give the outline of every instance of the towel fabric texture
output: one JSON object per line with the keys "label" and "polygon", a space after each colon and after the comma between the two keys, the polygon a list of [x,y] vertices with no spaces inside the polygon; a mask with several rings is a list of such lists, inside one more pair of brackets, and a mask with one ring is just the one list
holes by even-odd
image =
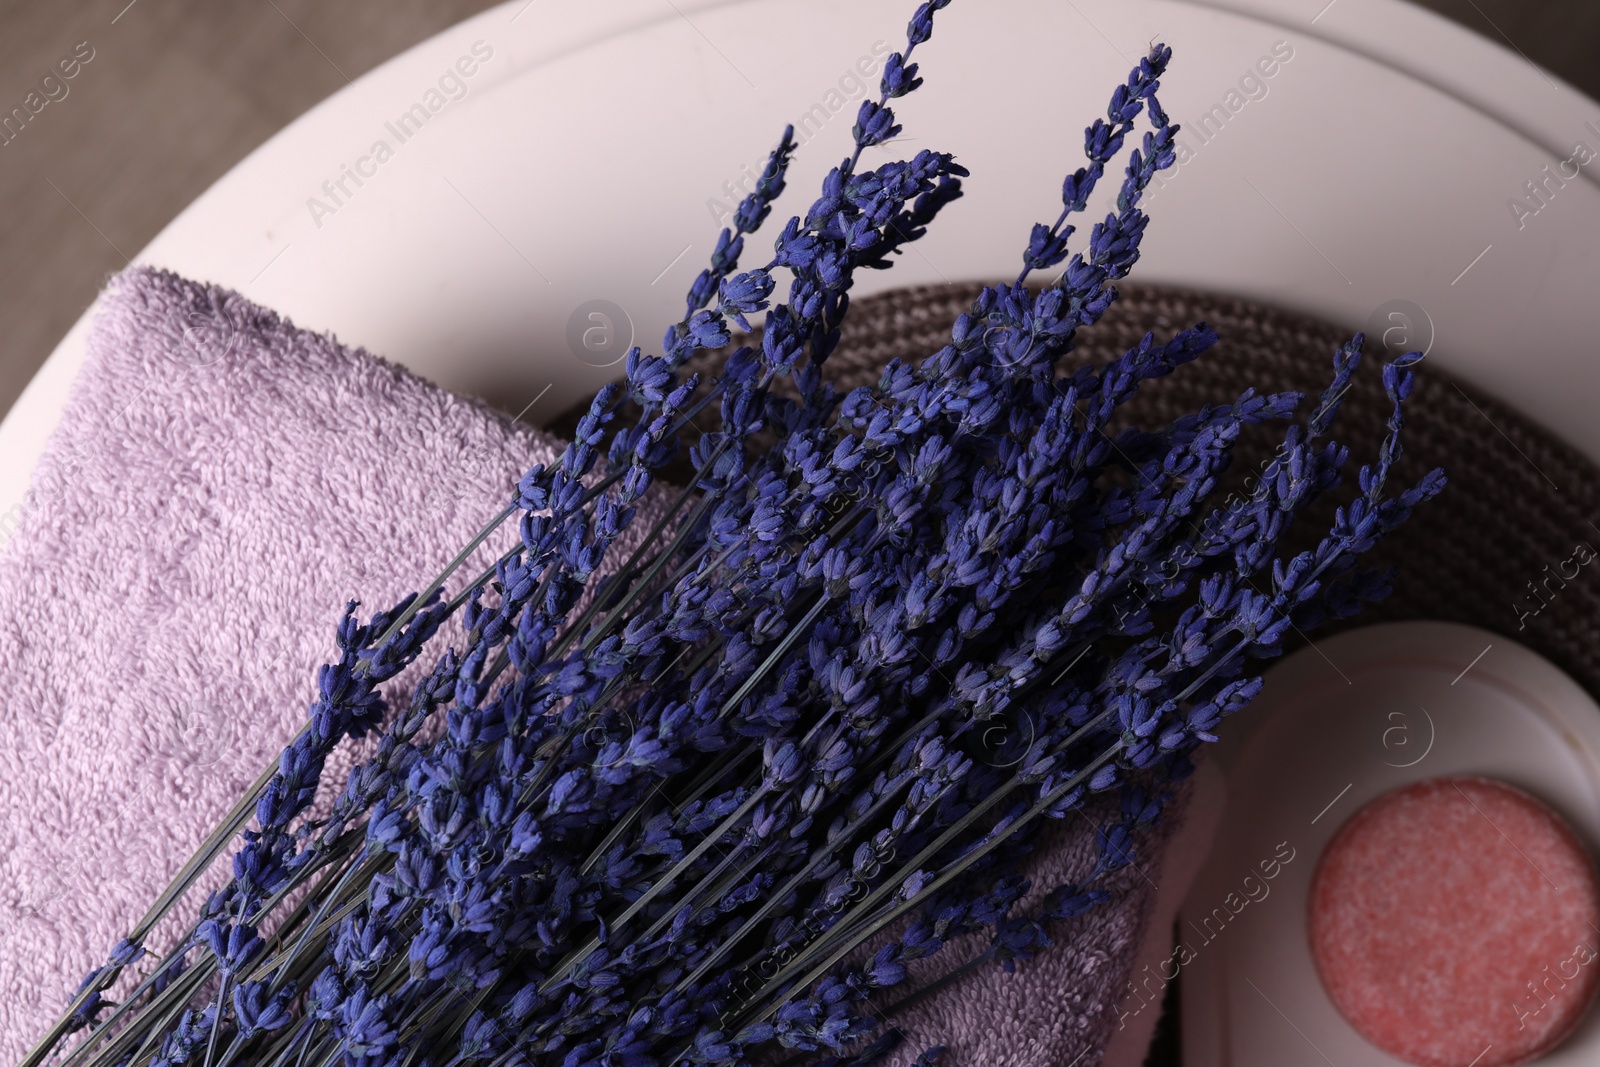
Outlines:
{"label": "towel fabric texture", "polygon": [[[81,979],[136,922],[207,832],[300,727],[347,598],[370,614],[420,586],[501,507],[520,472],[557,454],[561,443],[325,335],[312,334],[228,291],[141,266],[115,277],[102,298],[85,365],[37,470],[16,531],[0,553],[0,686],[6,694],[0,761],[0,1062],[16,1063],[58,1015]],[[1118,873],[1116,901],[1053,931],[1058,945],[1014,975],[983,966],[914,1005],[901,1020],[911,1050],[949,1044],[948,1064],[1094,1067],[1117,1024],[1117,1003],[1149,924],[1160,875],[1161,840],[1152,840],[1138,866]],[[1092,863],[1093,827],[1070,821],[1055,829],[1037,858],[1039,893]],[[918,978],[932,978],[965,959],[955,946],[923,964]],[[228,865],[220,864],[177,910],[190,917]],[[341,783],[356,751],[348,745],[330,763],[325,783]],[[510,529],[480,549],[472,574],[516,537]],[[635,538],[647,529],[666,496],[658,492],[632,527]],[[152,947],[168,944],[176,926],[168,921],[149,939]]]}

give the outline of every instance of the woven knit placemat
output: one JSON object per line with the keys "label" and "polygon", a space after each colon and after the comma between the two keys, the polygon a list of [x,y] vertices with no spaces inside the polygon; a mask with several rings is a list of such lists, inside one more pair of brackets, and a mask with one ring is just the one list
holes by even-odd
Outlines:
{"label": "woven knit placemat", "polygon": [[[1600,530],[1594,523],[1600,476],[1593,464],[1526,418],[1455,380],[1425,360],[1407,408],[1402,458],[1393,477],[1408,484],[1436,465],[1445,469],[1450,485],[1374,552],[1375,560],[1399,567],[1393,593],[1341,628],[1389,620],[1432,619],[1474,625],[1521,642],[1553,661],[1593,694],[1600,694],[1600,583],[1585,570],[1565,580],[1556,572],[1580,544],[1600,547]],[[1125,418],[1151,428],[1204,405],[1231,402],[1244,389],[1301,391],[1313,403],[1331,375],[1332,354],[1358,326],[1341,326],[1222,295],[1127,283],[1100,323],[1079,333],[1077,349],[1067,360],[1103,362],[1120,354],[1151,331],[1159,341],[1202,320],[1214,327],[1221,341],[1199,359],[1144,387],[1125,408]],[[844,388],[873,383],[891,358],[918,361],[947,344],[951,323],[968,308],[980,282],[901,289],[853,301],[829,377]],[[1357,466],[1376,457],[1389,412],[1378,367],[1386,356],[1376,339],[1367,339],[1364,361],[1339,411],[1331,436],[1350,447],[1347,484],[1304,520],[1304,535],[1324,528],[1335,503],[1350,498]],[[1240,441],[1231,477],[1240,479],[1270,455],[1281,435],[1280,423]],[[1176,1020],[1167,1011],[1148,1062],[1153,1065],[1177,1064]],[[712,375],[726,353],[705,353],[688,367]],[[570,437],[581,408],[566,413],[548,428]],[[668,474],[681,480],[688,475],[686,463]],[[1342,627],[1329,625],[1317,637]]]}
{"label": "woven knit placemat", "polygon": [[[1564,582],[1556,572],[1580,543],[1600,547],[1600,531],[1591,520],[1599,512],[1600,472],[1582,456],[1523,416],[1453,380],[1434,363],[1424,361],[1407,412],[1403,455],[1395,476],[1408,483],[1436,465],[1444,468],[1451,484],[1378,549],[1377,558],[1400,566],[1392,596],[1368,609],[1351,626],[1383,620],[1434,619],[1475,625],[1520,641],[1552,660],[1592,693],[1600,695],[1600,583],[1583,571]],[[1201,320],[1214,327],[1221,341],[1196,361],[1147,386],[1126,406],[1127,415],[1149,427],[1206,404],[1228,402],[1246,387],[1319,393],[1331,373],[1331,354],[1354,330],[1226,296],[1127,283],[1102,320],[1079,334],[1077,350],[1066,358],[1099,362],[1115,357],[1151,330],[1160,340]],[[845,388],[872,383],[890,358],[920,360],[948,342],[950,324],[970,303],[979,282],[910,288],[854,300],[830,366],[830,376]],[[1389,411],[1378,372],[1383,351],[1369,338],[1363,364],[1339,412],[1332,436],[1351,447],[1351,467],[1376,455]],[[1264,433],[1241,442],[1233,471],[1250,471],[1275,445]],[[689,366],[706,373],[720,363],[722,354],[704,354]],[[549,429],[569,435],[580,410],[564,414]]]}

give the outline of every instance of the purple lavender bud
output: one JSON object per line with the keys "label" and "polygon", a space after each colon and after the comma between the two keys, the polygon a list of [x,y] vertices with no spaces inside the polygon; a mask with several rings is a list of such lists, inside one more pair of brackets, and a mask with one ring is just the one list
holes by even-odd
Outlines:
{"label": "purple lavender bud", "polygon": [[933,13],[948,6],[951,0],[929,0],[919,6],[907,28],[907,36],[909,43],[913,46],[924,42],[931,38]]}
{"label": "purple lavender bud", "polygon": [[900,52],[893,52],[885,61],[884,71],[880,81],[880,92],[888,98],[899,98],[913,91],[922,84],[922,79],[917,76],[918,64],[914,63],[907,64],[905,55]]}
{"label": "purple lavender bud", "polygon": [[292,1019],[289,1008],[294,992],[292,986],[283,988],[275,995],[271,995],[269,982],[246,982],[233,987],[232,1001],[238,1025],[238,1039],[247,1040],[259,1033],[279,1029],[288,1024]]}
{"label": "purple lavender bud", "polygon": [[870,147],[881,144],[895,137],[902,131],[902,127],[895,123],[895,116],[891,109],[869,99],[861,102],[853,132],[855,143],[860,147]]}

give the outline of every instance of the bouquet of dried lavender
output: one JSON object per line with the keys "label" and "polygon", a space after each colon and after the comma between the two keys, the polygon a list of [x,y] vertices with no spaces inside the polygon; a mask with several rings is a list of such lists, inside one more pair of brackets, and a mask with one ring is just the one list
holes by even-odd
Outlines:
{"label": "bouquet of dried lavender", "polygon": [[[985,289],[942,347],[916,366],[893,362],[875,385],[840,394],[827,377],[856,270],[886,267],[960,192],[965,169],[936,151],[862,171],[861,155],[899,132],[890,103],[921,84],[913,57],[946,0],[922,3],[854,128],[855,152],[830,172],[808,212],[785,223],[765,266],[739,271],[744,246],[782,191],[794,141],[787,130],[654,356],[630,352],[624,381],[599,391],[558,463],[525,474],[511,502],[426,590],[362,622],[350,603],[304,728],[76,996],[23,1066],[140,1067],[672,1064],[748,1063],[779,1046],[840,1063],[872,1063],[900,1038],[884,1025],[912,962],[976,932],[988,946],[946,973],[989,959],[1008,967],[1049,945],[1049,927],[1104,900],[1099,876],[1129,861],[1134,831],[1155,819],[1220,719],[1248,703],[1287,636],[1383,594],[1386,578],[1357,559],[1444,485],[1440,472],[1391,493],[1412,358],[1384,366],[1391,432],[1318,543],[1301,553],[1279,548],[1297,515],[1340,485],[1348,452],[1325,437],[1360,357],[1361,335],[1335,354],[1329,388],[1304,419],[1298,394],[1249,392],[1161,427],[1113,430],[1112,418],[1141,385],[1197,357],[1217,339],[1205,325],[1141,343],[1104,367],[1062,365],[1078,330],[1099,320],[1140,252],[1147,183],[1173,161],[1175,129],[1155,97],[1170,51],[1155,45],[1085,133],[1086,165],[1065,179],[1060,216],[1033,229],[1015,282]],[[1042,826],[1115,789],[1121,814],[1099,826],[1100,862],[1026,914],[1021,863]],[[664,463],[687,446],[696,474],[626,560],[609,560]],[[169,947],[145,944],[155,924],[235,838],[232,876]],[[1250,494],[1218,489],[1241,432],[1285,422],[1281,446]],[[1114,208],[1071,253],[1072,224],[1142,117],[1149,127],[1129,153]],[[467,638],[436,657],[404,708],[389,709],[378,690],[432,646],[444,620],[460,615]],[[311,806],[327,757],[338,743],[378,735],[327,812]],[[443,591],[472,551],[515,518],[519,543],[449,600]],[[711,382],[680,372],[691,355],[724,347],[764,311],[759,343],[737,346]],[[721,422],[690,444],[684,428],[715,405]],[[1025,740],[992,759],[995,728]]]}

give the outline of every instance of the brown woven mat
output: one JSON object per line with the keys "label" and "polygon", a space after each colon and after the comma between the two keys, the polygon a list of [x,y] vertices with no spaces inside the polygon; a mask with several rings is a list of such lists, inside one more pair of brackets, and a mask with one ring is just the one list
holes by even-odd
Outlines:
{"label": "brown woven mat", "polygon": [[[1410,403],[1398,477],[1410,481],[1434,465],[1444,467],[1451,484],[1379,550],[1380,558],[1401,567],[1392,595],[1356,620],[1438,619],[1476,625],[1520,641],[1556,663],[1593,694],[1600,694],[1600,581],[1585,568],[1564,582],[1556,575],[1580,543],[1600,548],[1600,531],[1590,520],[1599,514],[1600,479],[1593,464],[1525,418],[1449,378],[1437,365],[1424,362]],[[1200,320],[1209,323],[1222,338],[1213,349],[1167,378],[1147,385],[1126,409],[1140,423],[1154,426],[1206,403],[1228,402],[1249,385],[1264,391],[1295,389],[1315,396],[1330,375],[1331,354],[1351,330],[1230,297],[1129,283],[1100,323],[1079,333],[1079,350],[1067,358],[1104,361],[1134,344],[1149,330],[1161,339]],[[891,358],[920,359],[947,343],[950,325],[979,288],[973,283],[902,289],[854,301],[830,368],[833,379],[846,386],[871,383]],[[1378,372],[1381,350],[1369,339],[1362,367],[1339,413],[1333,436],[1352,448],[1351,469],[1377,454],[1388,412]],[[1241,442],[1234,472],[1250,471],[1274,444],[1264,435]],[[569,435],[579,412],[568,412],[549,428]],[[705,371],[720,363],[721,354],[703,355],[695,368]]]}

